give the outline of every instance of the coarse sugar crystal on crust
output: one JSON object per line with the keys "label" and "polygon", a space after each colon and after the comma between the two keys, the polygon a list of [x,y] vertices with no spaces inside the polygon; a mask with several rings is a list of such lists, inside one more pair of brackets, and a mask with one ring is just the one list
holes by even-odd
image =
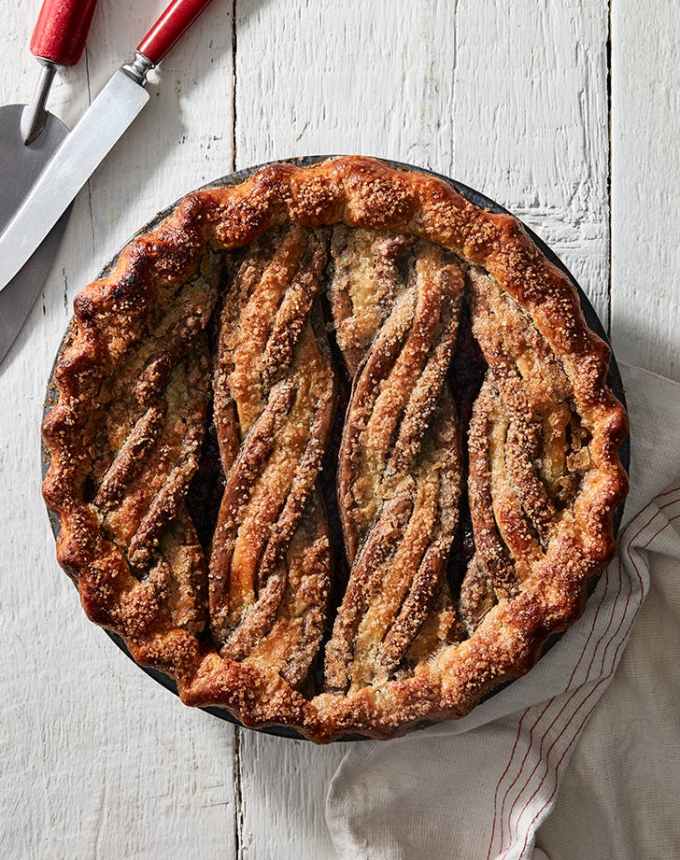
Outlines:
{"label": "coarse sugar crystal on crust", "polygon": [[[59,523],[57,558],[74,579],[88,617],[123,637],[136,661],[172,675],[185,704],[226,708],[247,726],[286,725],[321,743],[343,736],[391,737],[420,724],[467,714],[488,692],[531,669],[549,635],[565,629],[581,612],[588,584],[614,552],[612,517],[628,486],[617,451],[626,433],[626,414],[606,384],[609,349],[587,326],[570,279],[546,259],[513,217],[477,208],[443,180],[359,156],[328,159],[310,167],[270,164],[239,185],[212,186],[188,194],[158,226],[128,243],[105,274],[82,290],[52,380],[57,397],[42,426],[49,466],[42,490]],[[466,338],[474,340],[484,361],[474,396],[453,369]],[[461,578],[455,573],[462,531],[470,537]],[[212,481],[210,492],[196,493],[196,481]]]}

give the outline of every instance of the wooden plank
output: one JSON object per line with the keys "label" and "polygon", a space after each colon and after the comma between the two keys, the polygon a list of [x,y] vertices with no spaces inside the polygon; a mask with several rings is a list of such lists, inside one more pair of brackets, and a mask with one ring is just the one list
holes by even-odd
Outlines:
{"label": "wooden plank", "polygon": [[677,283],[680,272],[680,246],[677,223],[680,206],[680,51],[680,14],[673,0],[658,0],[652,7],[627,0],[619,0],[612,5],[612,327],[615,347],[621,358],[680,381],[680,291]]}
{"label": "wooden plank", "polygon": [[[543,236],[570,266],[606,321],[608,313],[608,257],[606,36],[607,6],[597,0],[565,3],[501,2],[476,3],[471,0],[393,4],[387,0],[345,2],[290,0],[285,4],[238,0],[236,88],[236,151],[238,167],[296,155],[361,152],[414,163],[458,178],[512,209]],[[322,815],[327,782],[343,753],[341,747],[318,748],[241,732],[239,769],[242,799],[241,852],[247,858],[317,858],[331,855]]]}
{"label": "wooden plank", "polygon": [[328,785],[346,749],[344,743],[322,748],[312,743],[272,737],[240,729],[239,781],[242,805],[239,827],[239,858],[246,860],[302,860],[334,857],[325,821],[324,808]]}
{"label": "wooden plank", "polygon": [[[233,855],[235,849],[231,757],[233,730],[209,716],[185,708],[135,667],[82,615],[76,593],[55,563],[53,542],[40,494],[39,428],[43,394],[53,356],[66,325],[73,294],[94,275],[135,229],[184,191],[228,170],[231,162],[231,111],[232,58],[228,0],[217,0],[162,68],[162,85],[141,116],[77,200],[58,262],[17,344],[0,371],[0,387],[5,408],[0,414],[0,492],[4,500],[2,569],[4,646],[0,659],[2,772],[0,776],[0,854],[4,857],[200,857]],[[89,44],[89,85],[85,60],[59,80],[49,107],[71,124],[111,73],[129,54],[162,2],[140,4],[132,0],[100,0]],[[24,4],[7,4],[2,42],[4,73],[0,79],[2,101],[26,101],[34,87],[38,68],[26,49],[32,23]]]}
{"label": "wooden plank", "polygon": [[372,3],[290,2],[285,5],[239,0],[236,143],[239,165],[304,154],[360,152],[402,160],[436,170],[478,188],[522,217],[562,255],[606,319],[607,313],[608,258],[607,145],[608,126],[606,76],[607,9],[600,0],[540,4],[502,0],[481,4],[466,0],[395,5],[387,0]]}
{"label": "wooden plank", "polygon": [[454,92],[455,142],[448,167],[454,175],[505,205],[528,224],[564,259],[606,323],[608,314],[608,122],[606,76],[607,5],[596,0],[578,2],[537,4],[531,3],[460,4],[457,22],[459,54]]}
{"label": "wooden plank", "polygon": [[[165,848],[172,856],[234,854],[234,817],[242,857],[321,857],[330,851],[323,818],[325,787],[343,752],[341,747],[319,748],[241,731],[236,772],[237,807],[231,784],[232,732],[212,719],[183,710],[113,649],[80,615],[75,594],[55,569],[52,545],[38,493],[38,425],[43,385],[74,294],[143,222],[186,190],[228,171],[235,156],[239,167],[273,158],[320,152],[366,152],[428,166],[479,188],[523,217],[563,256],[606,319],[608,275],[606,5],[598,0],[557,4],[458,1],[395,5],[391,3],[238,0],[236,153],[232,151],[231,0],[217,0],[162,70],[160,92],[77,201],[59,263],[0,379],[5,402],[14,405],[0,417],[0,485],[7,500],[4,569],[9,647],[0,661],[3,687],[2,742],[10,765],[2,775],[0,845],[8,856],[153,856]],[[677,326],[680,304],[670,291],[678,254],[667,228],[677,197],[662,178],[677,176],[677,120],[672,99],[677,90],[677,16],[664,0],[653,31],[629,0],[614,5],[613,324],[619,352],[656,369],[677,374]],[[71,124],[161,5],[101,0],[90,41],[90,93],[84,65],[67,72],[51,104]],[[0,80],[2,101],[27,99],[36,74],[24,51],[32,21],[12,6],[3,43],[6,74]],[[649,196],[654,202],[649,244],[656,284],[652,295],[629,256],[638,249],[631,216]],[[36,623],[36,601],[49,608],[46,623]],[[654,68],[675,76],[667,90]]]}

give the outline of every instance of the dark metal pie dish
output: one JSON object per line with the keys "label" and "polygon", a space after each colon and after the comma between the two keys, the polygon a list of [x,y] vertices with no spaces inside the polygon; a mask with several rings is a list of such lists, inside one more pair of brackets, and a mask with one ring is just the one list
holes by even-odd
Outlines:
{"label": "dark metal pie dish", "polygon": [[[564,265],[539,237],[495,202],[457,181],[398,162],[314,156],[257,166],[221,178],[163,210],[134,237],[87,290],[60,347],[46,393],[43,468],[50,519],[55,536],[73,516],[61,562],[79,589],[87,612],[148,675],[181,698],[222,719],[284,737],[329,741],[386,737],[462,714],[528,670],[578,616],[610,552],[622,515],[629,455],[623,386],[616,360],[596,344],[607,336],[589,300]],[[78,408],[57,421],[52,412],[80,399],[98,400],[88,414],[83,473],[73,479],[74,443],[68,441]],[[583,565],[553,588],[568,605],[544,609],[549,598],[529,586],[538,571],[566,569],[569,547]],[[115,557],[154,593],[128,600],[108,566]],[[159,309],[140,310],[150,266],[163,284]],[[187,282],[203,292],[190,309],[196,320],[177,340]],[[472,652],[464,672],[439,702],[440,676],[458,671],[456,648]],[[525,603],[484,633],[484,619],[526,593]],[[73,350],[83,332],[105,332],[86,358]],[[455,208],[476,232],[451,218],[451,240],[439,241],[443,222]],[[200,359],[179,378],[176,369],[200,340]],[[165,474],[152,495],[145,494],[145,467]],[[292,467],[276,466],[277,438],[290,447]],[[518,650],[502,654],[495,645],[508,633]],[[174,319],[165,323],[163,301],[177,303]],[[598,497],[586,512],[585,485]],[[97,373],[96,393],[80,396]],[[263,681],[270,660],[277,681]],[[173,579],[173,565],[192,570]],[[226,196],[238,186],[245,202]],[[163,242],[172,248],[164,271]],[[130,331],[116,332],[118,314]],[[592,372],[592,392],[580,383]],[[98,572],[83,586],[83,570]],[[183,437],[193,433],[189,458]],[[581,313],[568,304],[578,294]],[[541,310],[554,300],[554,316]]]}

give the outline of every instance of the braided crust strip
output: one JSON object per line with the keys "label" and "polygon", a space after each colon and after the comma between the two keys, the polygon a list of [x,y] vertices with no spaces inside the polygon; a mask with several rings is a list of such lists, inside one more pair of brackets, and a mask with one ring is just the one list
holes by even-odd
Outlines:
{"label": "braided crust strip", "polygon": [[214,639],[222,645],[221,654],[235,659],[262,662],[297,687],[305,678],[322,636],[330,578],[329,540],[326,521],[316,484],[333,416],[334,376],[325,336],[313,312],[326,259],[324,242],[295,224],[275,237],[268,235],[252,244],[227,295],[221,321],[214,384],[214,417],[226,483],[213,538],[209,582],[211,627]]}
{"label": "braided crust strip", "polygon": [[[44,422],[44,440],[51,462],[44,484],[45,499],[59,517],[58,559],[76,579],[85,610],[91,618],[124,636],[134,657],[175,677],[183,701],[192,705],[217,705],[228,708],[247,725],[286,724],[321,742],[348,733],[377,737],[396,735],[419,721],[464,715],[492,688],[527,671],[536,660],[546,636],[571,624],[580,612],[587,579],[599,571],[614,550],[612,515],[626,493],[626,477],[617,454],[626,429],[625,413],[606,385],[608,347],[587,328],[574,287],[534,246],[515,219],[476,208],[444,182],[418,172],[396,170],[370,158],[348,157],[328,160],[306,169],[280,163],[264,168],[240,185],[209,188],[187,195],[157,228],[131,241],[105,276],[85,288],[75,300],[73,326],[53,377],[59,400]],[[561,367],[582,427],[589,434],[589,458],[574,496],[549,528],[539,557],[532,559],[514,593],[502,597],[483,617],[469,639],[442,648],[433,659],[418,664],[412,676],[342,694],[325,692],[308,701],[278,674],[219,654],[196,636],[194,624],[184,625],[166,609],[167,578],[137,580],[89,497],[87,480],[94,470],[102,411],[101,391],[121,360],[187,281],[197,276],[211,252],[237,249],[253,242],[264,232],[288,223],[313,228],[335,225],[395,232],[439,245],[487,275],[525,313]],[[174,557],[190,558],[193,537],[175,525]],[[178,352],[150,370],[150,385],[165,366],[177,366]],[[176,503],[176,523],[182,523],[180,498],[171,494],[168,510]]]}
{"label": "braided crust strip", "polygon": [[[421,661],[450,639],[453,617],[449,589],[445,577],[447,557],[457,523],[461,479],[458,436],[452,400],[447,388],[446,377],[454,345],[464,279],[460,267],[436,246],[416,248],[411,282],[399,292],[358,373],[347,412],[339,458],[338,497],[347,554],[353,568],[326,652],[326,687],[340,692],[386,681],[413,649]],[[430,626],[436,635],[421,635]]]}

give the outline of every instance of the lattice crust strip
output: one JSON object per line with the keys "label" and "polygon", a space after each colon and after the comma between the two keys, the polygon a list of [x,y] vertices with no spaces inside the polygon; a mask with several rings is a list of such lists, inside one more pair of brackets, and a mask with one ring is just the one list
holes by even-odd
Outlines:
{"label": "lattice crust strip", "polygon": [[[418,662],[455,637],[454,614],[446,576],[446,561],[456,526],[461,482],[458,432],[447,377],[456,336],[464,276],[459,265],[434,246],[416,246],[411,277],[399,288],[398,277],[391,278],[396,288],[390,291],[373,290],[364,282],[369,294],[382,294],[381,311],[392,309],[382,325],[376,313],[373,338],[365,325],[361,338],[371,343],[355,382],[346,416],[339,458],[339,503],[347,555],[352,566],[349,581],[326,651],[326,686],[331,690],[357,689],[377,681],[385,682],[403,662]],[[336,282],[332,288],[336,312],[352,304],[346,323],[364,315],[351,284],[337,284],[346,275],[336,267]],[[354,245],[364,245],[364,230],[346,241]],[[356,347],[348,348],[348,366],[356,362]],[[380,279],[380,270],[369,273],[368,280]],[[395,246],[403,245],[405,237],[396,237]]]}
{"label": "lattice crust strip", "polygon": [[[605,384],[608,350],[585,326],[572,284],[542,256],[511,217],[478,210],[440,180],[351,156],[311,167],[269,166],[241,185],[209,188],[187,196],[164,222],[126,247],[106,275],[83,290],[53,379],[59,400],[45,420],[44,439],[50,462],[43,493],[60,520],[58,558],[76,580],[88,616],[122,635],[135,659],[172,674],[186,704],[225,706],[247,724],[284,723],[319,741],[354,732],[379,737],[403,731],[417,722],[464,715],[488,691],[532,666],[546,637],[578,617],[587,579],[599,571],[613,550],[612,514],[626,492],[626,480],[616,452],[625,432],[625,415]],[[187,489],[205,474],[205,433],[214,423],[223,490],[210,545],[201,542],[187,505]],[[470,411],[470,385],[453,371],[457,350],[473,336],[485,361],[484,379]],[[474,545],[461,581],[457,576],[458,533],[469,528]],[[332,546],[327,505],[340,516],[342,546]],[[352,383],[347,398],[339,397],[343,375]],[[337,564],[342,554],[348,566],[346,583]],[[339,606],[330,608],[330,592],[339,592]],[[342,425],[342,439],[335,442],[334,420]],[[337,502],[327,495],[337,479]]]}
{"label": "lattice crust strip", "polygon": [[326,337],[315,306],[326,261],[325,243],[314,234],[295,225],[256,242],[245,255],[225,302],[221,319],[214,385],[214,415],[226,485],[214,534],[210,564],[210,627],[225,656],[261,662],[297,687],[303,681],[318,648],[325,621],[330,572],[328,527],[316,484],[333,417],[334,377]]}

